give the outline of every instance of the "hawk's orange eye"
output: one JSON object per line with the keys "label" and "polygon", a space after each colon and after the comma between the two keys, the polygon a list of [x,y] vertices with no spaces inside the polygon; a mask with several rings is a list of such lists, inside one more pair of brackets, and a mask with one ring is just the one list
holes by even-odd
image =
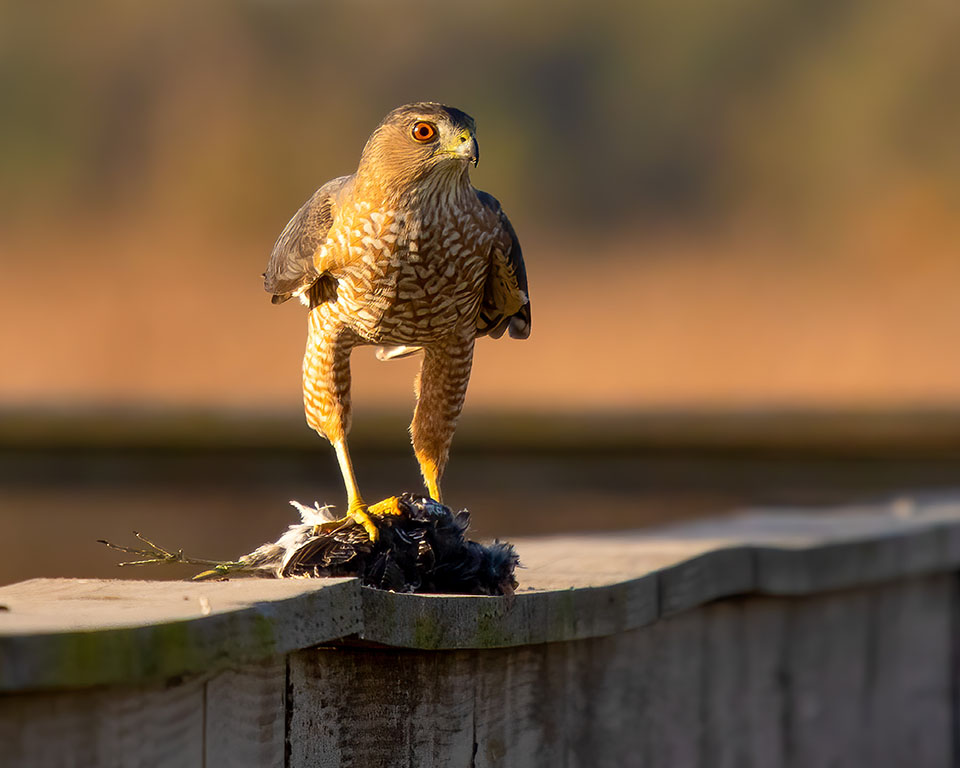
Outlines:
{"label": "hawk's orange eye", "polygon": [[412,133],[413,137],[418,141],[423,142],[427,142],[431,140],[435,137],[437,132],[435,127],[431,123],[422,121],[416,123],[413,128]]}

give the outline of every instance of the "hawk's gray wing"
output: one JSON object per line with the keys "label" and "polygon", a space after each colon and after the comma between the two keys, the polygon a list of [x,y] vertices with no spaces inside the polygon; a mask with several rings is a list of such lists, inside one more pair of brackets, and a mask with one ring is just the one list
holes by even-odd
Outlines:
{"label": "hawk's gray wing", "polygon": [[314,263],[314,254],[324,243],[335,216],[338,195],[353,177],[343,176],[332,180],[323,185],[300,209],[287,224],[275,243],[264,276],[264,286],[266,291],[272,294],[272,302],[277,304],[308,291],[321,276]]}
{"label": "hawk's gray wing", "polygon": [[478,197],[483,205],[497,215],[501,229],[500,237],[493,247],[491,257],[491,266],[478,319],[478,335],[488,335],[497,339],[508,329],[511,337],[523,339],[529,336],[531,328],[531,313],[526,272],[519,240],[508,218],[495,198],[486,192],[478,191]]}

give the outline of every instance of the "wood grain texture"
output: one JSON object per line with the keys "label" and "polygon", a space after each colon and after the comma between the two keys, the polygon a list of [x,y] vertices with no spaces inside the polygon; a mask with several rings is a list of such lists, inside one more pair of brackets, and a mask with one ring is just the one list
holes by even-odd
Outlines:
{"label": "wood grain texture", "polygon": [[291,654],[290,663],[290,767],[333,768],[414,765],[430,768],[470,764],[473,754],[474,680],[475,656],[470,652],[423,653],[389,650],[317,649]]}
{"label": "wood grain texture", "polygon": [[52,688],[76,688],[114,683],[129,683],[191,673],[208,672],[237,663],[258,660],[356,632],[360,627],[359,583],[352,579],[329,579],[322,582],[254,579],[211,583],[38,579],[0,588],[0,603],[7,607],[0,615],[0,691]]}
{"label": "wood grain texture", "polygon": [[804,595],[950,570],[960,566],[960,503],[938,502],[904,509],[896,504],[815,512],[807,511],[754,512],[735,517],[646,531],[554,537],[515,541],[524,569],[518,574],[522,584],[515,599],[389,594],[363,589],[364,614],[362,638],[388,646],[427,649],[496,647],[597,637],[643,626],[664,617],[725,597],[755,593],[778,595]]}
{"label": "wood grain texture", "polygon": [[[0,694],[0,766],[396,766],[626,768],[750,768],[952,766],[958,729],[956,666],[958,577],[950,563],[954,512],[941,510],[925,519],[870,520],[846,513],[804,521],[759,516],[731,522],[726,541],[713,526],[600,540],[595,585],[561,590],[563,574],[575,568],[577,548],[566,538],[532,547],[533,590],[510,599],[422,597],[366,591],[351,580],[316,589],[312,582],[235,582],[215,585],[135,584],[115,589],[108,583],[40,582],[50,593],[33,605],[27,600],[36,583],[8,592],[19,625],[38,628],[36,635],[7,634],[0,645],[2,669],[16,669],[17,638],[55,637],[55,607],[78,654],[70,663],[111,670],[100,635],[145,630],[144,655],[169,653],[168,668],[184,668],[180,640],[207,653],[208,672],[73,689]],[[238,636],[163,634],[162,627],[190,625],[198,596],[184,587],[228,587],[206,593],[211,613],[196,621],[233,617],[214,631]],[[768,563],[785,595],[765,594],[758,552],[738,525],[752,531],[758,545],[786,555]],[[369,637],[373,630],[423,649],[347,646],[336,642],[347,633]],[[268,653],[258,626],[290,627],[284,651]],[[153,623],[137,624],[138,592],[156,586],[163,597],[146,612]],[[113,610],[112,629],[92,632],[97,612]],[[853,565],[829,550],[822,559],[795,555],[846,547]],[[826,588],[853,578],[865,580],[855,587]],[[284,598],[265,603],[264,584]],[[444,650],[444,642],[480,646]],[[262,655],[252,661],[243,655],[252,648]],[[85,633],[93,650],[83,656]],[[661,572],[644,570],[659,561]]]}
{"label": "wood grain texture", "polygon": [[[730,710],[744,729],[743,738],[731,743],[720,734],[710,742],[726,762],[753,768],[785,766],[783,729],[790,712],[783,699],[784,666],[782,650],[786,642],[787,618],[790,608],[790,600],[758,598],[754,597],[730,601],[739,608],[741,642],[732,651],[744,667],[742,683],[724,691],[718,688],[714,705]],[[729,663],[724,654],[731,651],[718,644],[713,647],[716,654],[708,661],[715,664]],[[713,609],[723,610],[722,603]]]}
{"label": "wood grain texture", "polygon": [[747,594],[756,589],[757,579],[754,550],[749,547],[730,547],[705,553],[659,571],[659,615],[665,616],[684,611],[710,601],[729,596]]}
{"label": "wood grain texture", "polygon": [[0,691],[80,688],[117,683],[132,684],[178,675],[206,673],[268,659],[316,644],[356,638],[386,646],[417,649],[478,649],[573,641],[620,634],[721,599],[748,594],[802,596],[954,571],[960,566],[960,502],[942,501],[925,504],[894,504],[820,512],[799,511],[753,512],[736,517],[640,532],[554,537],[516,542],[524,568],[517,573],[522,585],[513,598],[393,594],[360,587],[357,580],[239,580],[213,583],[141,582],[41,579],[0,588]]}
{"label": "wood grain texture", "polygon": [[92,766],[149,766],[153,768],[186,768],[204,765],[204,679],[196,678],[185,681],[177,679],[160,685],[122,689],[93,689],[88,691],[21,694],[14,696],[0,696],[0,764],[14,768],[88,768]]}
{"label": "wood grain texture", "polygon": [[286,656],[281,656],[220,672],[206,681],[205,700],[205,717],[204,768],[284,768],[286,721]]}
{"label": "wood grain texture", "polygon": [[[958,680],[953,680],[953,692],[944,685],[944,668],[951,668],[956,676],[956,654],[960,644],[957,634],[957,578],[928,578],[909,582],[902,588],[878,591],[871,596],[869,619],[868,687],[864,710],[875,736],[864,756],[865,764],[878,764],[885,759],[889,764],[946,765],[958,759],[956,753],[958,716],[955,694]],[[944,611],[944,603],[951,607]]]}
{"label": "wood grain texture", "polygon": [[944,768],[952,764],[952,605],[956,595],[955,577],[940,575],[802,598],[744,597],[718,601],[647,626],[604,637],[511,648],[438,652],[358,649],[325,649],[294,653],[291,669],[291,766],[427,766],[615,768],[795,768],[802,766],[894,768],[908,764]]}
{"label": "wood grain texture", "polygon": [[395,647],[427,649],[490,648],[560,641],[607,635],[652,623],[658,616],[657,580],[653,575],[620,583],[603,586],[521,593],[511,598],[498,598],[467,596],[439,596],[394,594],[363,587],[364,626],[361,635],[365,640]]}

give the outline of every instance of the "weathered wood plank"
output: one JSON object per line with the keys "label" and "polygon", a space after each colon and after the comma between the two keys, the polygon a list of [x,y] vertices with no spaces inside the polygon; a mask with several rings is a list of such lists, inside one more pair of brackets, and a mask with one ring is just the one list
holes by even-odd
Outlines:
{"label": "weathered wood plank", "polygon": [[[653,692],[655,671],[653,665],[656,654],[656,634],[650,626],[617,635],[564,644],[567,700],[563,703],[563,725],[552,729],[558,738],[565,741],[566,764],[573,768],[615,768],[619,766],[646,766],[651,758],[648,750],[651,713],[656,696]],[[562,653],[558,647],[551,653],[555,657]]]}
{"label": "weathered wood plank", "polygon": [[364,589],[364,638],[374,642],[408,648],[483,648],[596,637],[643,626],[657,619],[716,599],[755,592],[802,595],[940,571],[960,565],[960,519],[960,505],[942,504],[916,508],[907,516],[899,506],[820,513],[753,513],[733,518],[641,532],[556,537],[516,542],[525,570],[520,572],[522,587],[515,600],[386,594]]}
{"label": "weathered wood plank", "polygon": [[474,653],[476,675],[472,691],[474,701],[473,740],[476,745],[473,765],[477,768],[515,768],[564,765],[569,744],[565,728],[570,721],[570,706],[573,701],[570,689],[568,647],[576,644],[565,643]]}
{"label": "weathered wood plank", "polygon": [[[914,764],[939,768],[950,764],[951,602],[956,596],[953,576],[948,574],[800,598],[752,596],[721,601],[611,636],[503,649],[451,651],[414,651],[334,649],[296,653],[291,734],[293,765],[351,766],[412,764],[489,767],[646,768],[791,768],[822,765],[885,768]],[[338,690],[348,692],[349,707],[336,699]]]}
{"label": "weathered wood plank", "polygon": [[863,590],[818,600],[799,600],[790,606],[785,636],[783,682],[786,717],[784,739],[787,765],[809,765],[860,766],[865,742],[870,736],[864,733],[861,711],[866,694],[867,675],[864,652],[867,648],[867,613],[868,596]]}
{"label": "weathered wood plank", "polygon": [[791,768],[823,765],[892,768],[906,764],[945,768],[952,760],[955,574],[943,574],[800,598],[753,596],[727,599],[608,636],[500,649],[436,651],[333,647],[309,649],[210,675],[155,684],[0,696],[0,764],[17,766],[130,765],[423,766],[637,768]]}
{"label": "weathered wood plank", "polygon": [[284,768],[285,746],[286,657],[282,656],[220,672],[207,680],[205,694],[205,715],[204,768]]}
{"label": "weathered wood plank", "polygon": [[337,648],[302,651],[290,655],[289,745],[289,768],[372,768],[407,765],[435,768],[460,765],[469,766],[474,753],[474,708],[475,656],[470,652],[421,653],[406,651]]}
{"label": "weathered wood plank", "polygon": [[713,537],[718,544],[749,546],[754,550],[756,562],[756,590],[771,594],[810,594],[827,590],[859,586],[908,576],[947,570],[960,564],[960,504],[944,502],[926,505],[906,503],[900,500],[887,505],[833,509],[821,512],[784,510],[747,513],[728,519],[697,522],[655,532],[654,536],[702,539]]}
{"label": "weathered wood plank", "polygon": [[[740,607],[742,624],[742,644],[738,650],[743,668],[743,682],[740,688],[714,694],[714,706],[736,710],[743,727],[740,738],[731,740],[719,747],[724,734],[718,734],[714,741],[728,762],[743,755],[743,768],[786,768],[784,738],[784,723],[789,713],[784,703],[782,650],[786,641],[788,600],[762,597],[747,597],[732,601]],[[708,658],[708,664],[725,664],[723,656]],[[723,611],[722,603],[709,608]]]}
{"label": "weathered wood plank", "polygon": [[658,616],[656,576],[650,576],[607,586],[520,593],[511,598],[393,594],[363,587],[364,626],[361,635],[366,640],[389,646],[422,649],[490,648],[571,640],[612,634],[654,622]]}
{"label": "weathered wood plank", "polygon": [[663,569],[658,573],[660,587],[659,594],[660,616],[666,616],[686,610],[720,598],[751,593],[756,587],[757,581],[754,550],[749,547],[730,547],[705,553]]}
{"label": "weathered wood plank", "polygon": [[273,657],[287,651],[354,636],[382,645],[422,649],[491,648],[576,640],[619,634],[721,598],[753,593],[804,595],[953,570],[960,567],[960,503],[898,503],[872,509],[843,509],[823,513],[759,512],[726,519],[642,532],[560,537],[516,542],[524,565],[519,592],[514,598],[400,595],[361,588],[356,580],[291,581],[247,580],[211,583],[37,580],[0,589],[0,671],[0,690],[33,690],[135,682],[217,669]]}
{"label": "weathered wood plank", "polygon": [[941,568],[943,544],[940,530],[932,529],[914,532],[905,537],[884,536],[869,540],[857,540],[794,548],[786,546],[756,548],[758,590],[771,594],[788,594],[805,595],[835,589],[847,588],[936,571]]}
{"label": "weathered wood plank", "polygon": [[865,747],[861,764],[881,766],[923,765],[933,767],[955,765],[951,737],[956,725],[950,716],[955,707],[951,681],[944,679],[944,670],[955,666],[954,658],[959,644],[954,623],[957,601],[957,581],[952,576],[935,576],[905,581],[894,588],[872,591],[868,608],[868,644],[864,654],[867,676],[867,685],[862,703],[863,727],[872,737]]}
{"label": "weathered wood plank", "polygon": [[237,663],[258,660],[357,632],[362,625],[358,582],[352,578],[315,581],[254,579],[211,583],[38,579],[0,588],[0,603],[6,607],[0,614],[0,691],[52,688],[75,688],[121,682],[126,683],[218,669]]}
{"label": "weathered wood plank", "polygon": [[645,736],[645,766],[652,768],[674,768],[698,765],[703,729],[702,711],[704,672],[703,635],[705,630],[703,613],[690,611],[660,622],[649,629],[653,637],[652,656],[645,661],[650,667],[649,693],[657,704],[646,708],[644,720]]}
{"label": "weathered wood plank", "polygon": [[[750,760],[747,740],[743,738],[731,738],[731,734],[746,734],[750,732],[752,714],[747,706],[748,674],[759,660],[750,658],[745,647],[746,631],[743,600],[735,599],[714,603],[703,608],[704,626],[701,667],[702,673],[702,700],[700,704],[702,736],[699,746],[699,763],[717,768],[749,768],[755,764]],[[770,768],[776,768],[776,763],[764,764]],[[732,702],[740,702],[741,706],[732,706]]]}
{"label": "weathered wood plank", "polygon": [[20,694],[16,696],[0,696],[0,764],[10,768],[87,768],[91,766],[149,766],[153,768],[201,768],[204,758],[203,706],[204,696],[204,679],[196,678],[187,681],[175,680],[167,684],[125,689],[95,689],[87,691]]}

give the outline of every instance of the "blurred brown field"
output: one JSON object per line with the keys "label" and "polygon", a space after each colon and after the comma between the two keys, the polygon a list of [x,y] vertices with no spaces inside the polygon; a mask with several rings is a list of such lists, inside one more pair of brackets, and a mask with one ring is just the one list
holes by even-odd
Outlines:
{"label": "blurred brown field", "polygon": [[[533,335],[527,342],[482,340],[446,483],[452,503],[474,509],[478,534],[486,536],[642,525],[684,516],[724,513],[742,504],[820,504],[938,492],[960,484],[960,90],[960,10],[945,0],[867,0],[774,4],[762,0],[483,4],[464,11],[439,2],[319,4],[298,0],[144,4],[97,0],[82,4],[0,4],[0,517],[0,582],[36,575],[108,575],[113,561],[91,543],[136,528],[202,555],[228,557],[259,544],[289,522],[288,497],[342,503],[333,453],[301,422],[300,369],[306,322],[299,305],[271,306],[259,280],[275,236],[315,187],[354,168],[365,138],[383,114],[400,103],[428,97],[459,106],[477,117],[482,160],[472,180],[501,199],[522,238],[533,302]],[[354,353],[355,453],[361,483],[371,498],[418,486],[406,437],[417,359],[379,364],[367,348]],[[41,519],[57,531],[44,558],[25,547]]]}
{"label": "blurred brown field", "polygon": [[[742,228],[722,233],[619,232],[608,238],[529,233],[524,238],[537,329],[529,341],[486,340],[479,346],[469,398],[472,407],[549,410],[816,406],[840,408],[946,406],[960,404],[960,304],[955,296],[960,282],[960,221],[919,190],[904,187],[820,238],[810,235],[789,242],[768,231]],[[272,307],[258,280],[271,242],[209,237],[146,224],[117,231],[89,230],[81,223],[70,226],[70,236],[49,230],[4,237],[5,251],[31,255],[4,266],[10,285],[30,285],[41,261],[45,276],[36,291],[15,290],[5,298],[0,353],[8,363],[0,380],[0,399],[10,404],[138,404],[270,408],[290,412],[299,408],[299,363],[305,336],[305,312],[296,304]],[[417,360],[379,364],[368,349],[354,355],[355,397],[360,419],[365,407],[410,407]]]}

